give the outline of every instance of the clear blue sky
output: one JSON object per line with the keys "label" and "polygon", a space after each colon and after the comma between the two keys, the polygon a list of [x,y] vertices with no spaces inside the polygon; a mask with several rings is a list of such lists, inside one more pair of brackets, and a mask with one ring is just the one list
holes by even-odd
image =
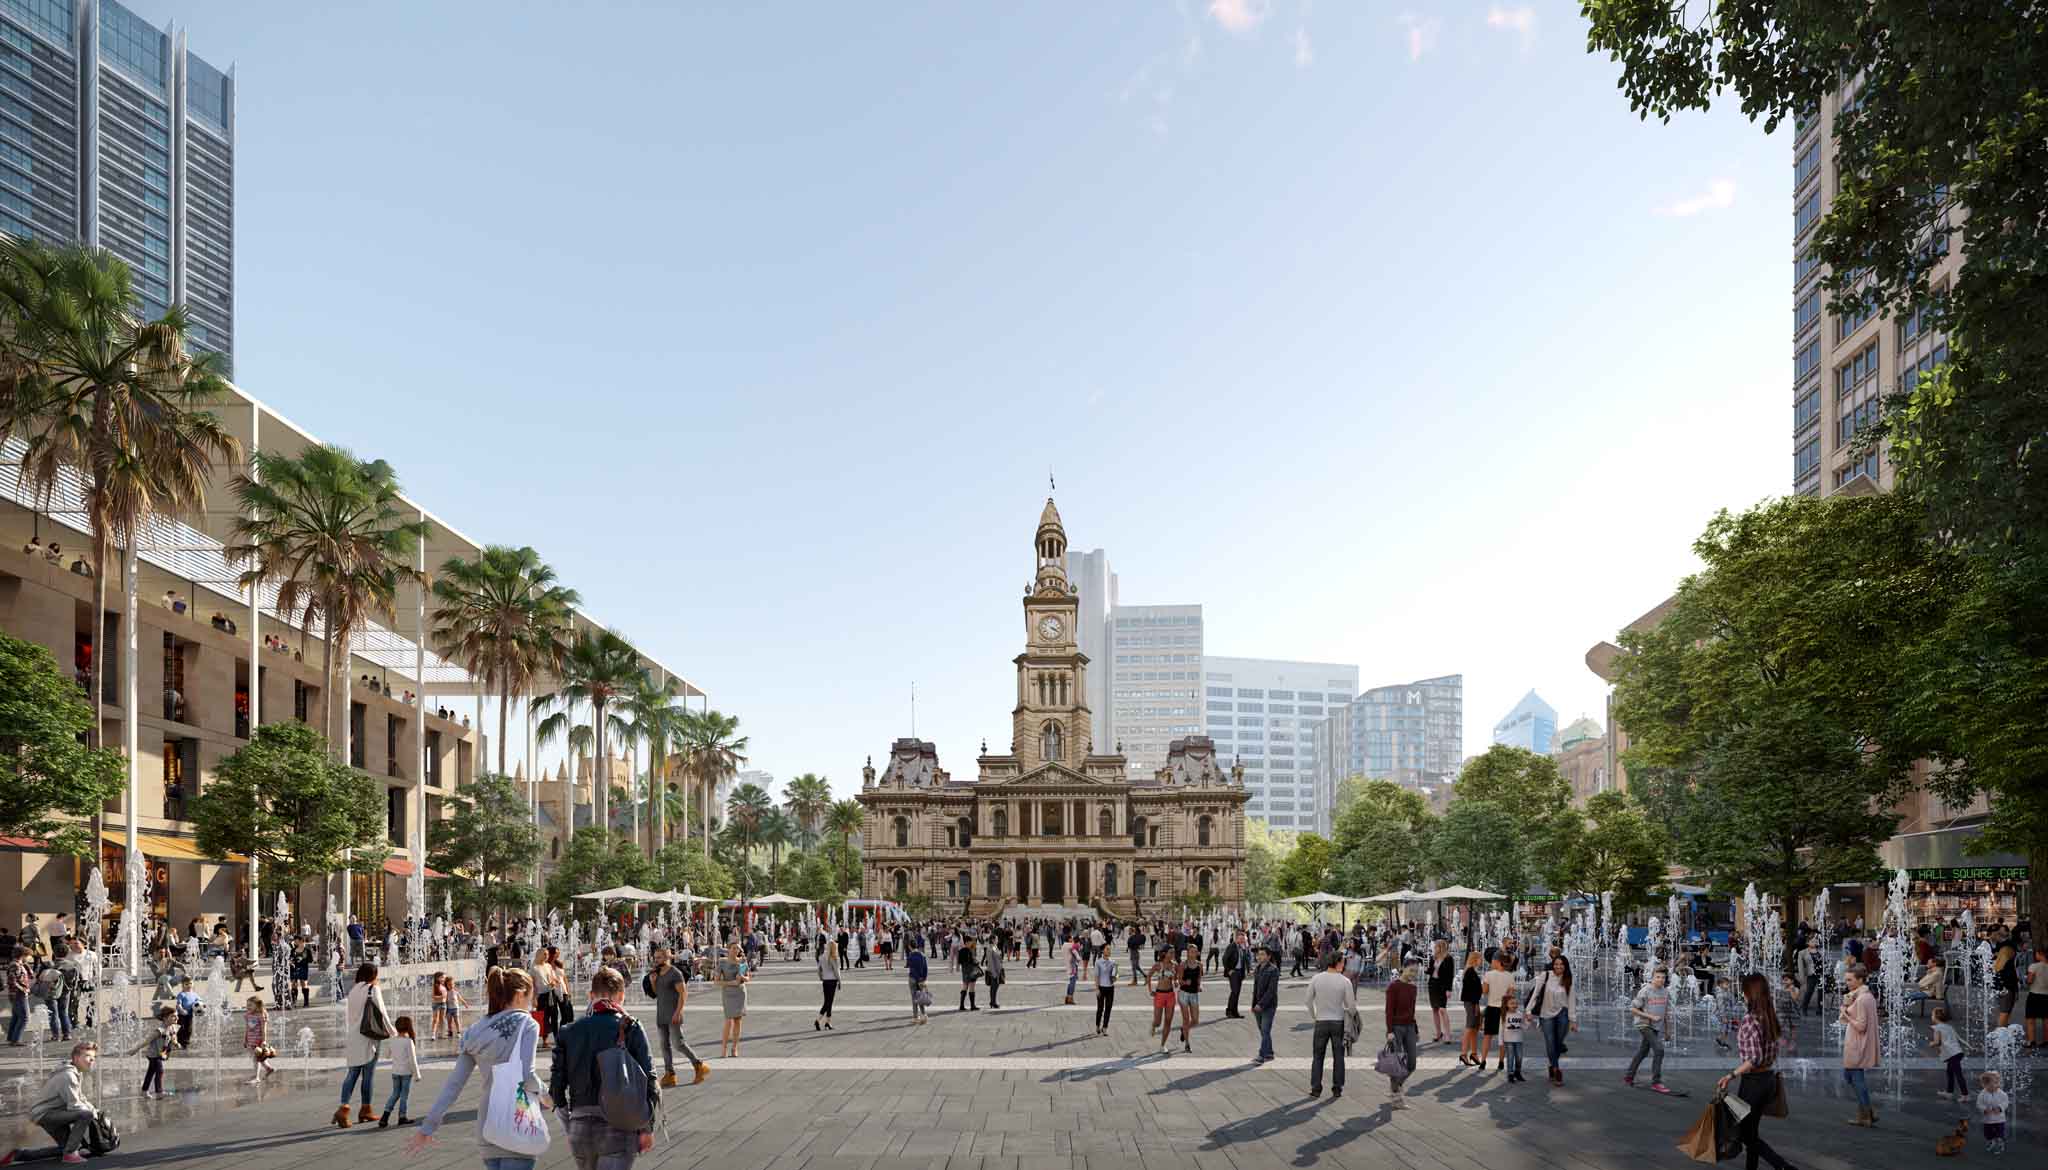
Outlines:
{"label": "clear blue sky", "polygon": [[1108,547],[1128,602],[1202,602],[1211,653],[1357,662],[1366,686],[1459,671],[1467,677],[1467,750],[1532,686],[1569,718],[1602,706],[1582,653],[1669,593],[1710,513],[1783,491],[1788,482],[1789,149],[1731,111],[1647,126],[1629,114],[1608,61],[1586,55],[1576,5],[1348,4],[779,5],[364,3],[347,7],[129,0],[147,18],[185,23],[195,52],[238,69],[238,382],[321,436],[394,463],[408,490],[477,539],[535,545],[602,617],[698,682],[752,734],[754,765],[856,787],[861,760],[909,730],[908,691],[918,683],[918,728],[957,776],[970,776],[979,739],[1006,746],[1022,587],[1050,463],[1074,548]]}

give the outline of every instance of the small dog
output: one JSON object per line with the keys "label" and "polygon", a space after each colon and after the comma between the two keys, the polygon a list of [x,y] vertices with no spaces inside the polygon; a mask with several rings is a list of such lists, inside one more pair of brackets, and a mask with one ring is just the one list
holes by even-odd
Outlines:
{"label": "small dog", "polygon": [[1966,1150],[1970,1123],[1968,1117],[1959,1121],[1953,1134],[1937,1139],[1936,1152],[1939,1157],[1961,1156]]}

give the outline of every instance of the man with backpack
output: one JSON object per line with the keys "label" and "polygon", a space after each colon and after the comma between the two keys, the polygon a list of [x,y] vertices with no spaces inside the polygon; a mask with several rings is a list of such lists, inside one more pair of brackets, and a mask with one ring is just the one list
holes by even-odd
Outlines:
{"label": "man with backpack", "polygon": [[589,1012],[557,1034],[557,1051],[550,1075],[550,1094],[565,1117],[571,1150],[579,1170],[630,1170],[637,1154],[650,1151],[660,1098],[645,1030],[621,1009],[625,986],[623,975],[608,967],[600,967],[591,978]]}

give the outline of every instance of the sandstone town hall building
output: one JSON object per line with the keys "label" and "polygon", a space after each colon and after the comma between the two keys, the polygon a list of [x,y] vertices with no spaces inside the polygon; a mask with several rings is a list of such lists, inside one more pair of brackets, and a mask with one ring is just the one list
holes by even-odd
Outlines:
{"label": "sandstone town hall building", "polygon": [[1010,906],[1093,906],[1113,916],[1161,913],[1188,903],[1236,906],[1243,900],[1246,794],[1241,766],[1223,770],[1210,739],[1198,736],[1172,741],[1165,766],[1148,777],[1131,778],[1124,755],[1091,753],[1093,714],[1085,702],[1088,660],[1077,644],[1078,589],[1067,579],[1067,537],[1052,499],[1047,499],[1034,538],[1034,576],[1022,599],[1025,648],[1014,660],[1016,691],[1010,752],[979,755],[975,781],[956,781],[940,766],[936,744],[911,738],[895,741],[879,774],[871,758],[863,771],[863,884],[866,895],[900,900],[926,894],[943,913],[995,914]]}

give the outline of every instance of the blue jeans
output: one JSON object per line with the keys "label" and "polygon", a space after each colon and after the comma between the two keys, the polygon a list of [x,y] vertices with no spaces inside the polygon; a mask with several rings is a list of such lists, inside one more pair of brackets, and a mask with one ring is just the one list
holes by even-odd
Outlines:
{"label": "blue jeans", "polygon": [[1555,1072],[1560,1068],[1559,1062],[1569,1026],[1569,1010],[1541,1019],[1549,1070]]}
{"label": "blue jeans", "polygon": [[393,1074],[393,1086],[382,1112],[388,1114],[396,1104],[400,1118],[406,1117],[409,1104],[409,1092],[414,1076]]}
{"label": "blue jeans", "polygon": [[1855,1091],[1860,1108],[1867,1110],[1871,1108],[1871,1098],[1866,1077],[1866,1070],[1862,1068],[1844,1068],[1843,1075],[1845,1082]]}
{"label": "blue jeans", "polygon": [[1523,1043],[1518,1041],[1503,1043],[1505,1070],[1508,1074],[1516,1076],[1521,1075],[1523,1062]]}
{"label": "blue jeans", "polygon": [[49,1034],[53,1037],[69,1038],[74,1023],[70,1017],[69,1007],[66,996],[60,994],[49,1002],[52,1020]]}
{"label": "blue jeans", "polygon": [[1272,1032],[1276,1014],[1276,1008],[1268,1008],[1263,1010],[1254,1010],[1253,1015],[1260,1033],[1260,1043],[1257,1059],[1262,1062],[1274,1059]]}
{"label": "blue jeans", "polygon": [[29,1010],[26,996],[17,994],[12,996],[12,1013],[8,1027],[7,1040],[9,1044],[18,1044],[26,1028]]}
{"label": "blue jeans", "polygon": [[521,1157],[490,1157],[482,1159],[484,1170],[534,1170],[537,1160],[533,1158]]}
{"label": "blue jeans", "polygon": [[360,1079],[361,1093],[361,1104],[367,1109],[373,1092],[373,1083],[376,1060],[372,1060],[363,1064],[348,1067],[341,1086],[340,1103],[346,1106],[352,1090]]}

